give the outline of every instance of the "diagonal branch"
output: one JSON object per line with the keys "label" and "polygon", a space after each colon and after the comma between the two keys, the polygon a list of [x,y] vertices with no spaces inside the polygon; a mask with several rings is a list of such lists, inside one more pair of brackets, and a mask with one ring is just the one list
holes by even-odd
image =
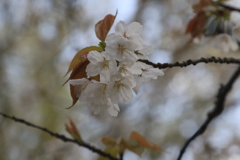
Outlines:
{"label": "diagonal branch", "polygon": [[231,11],[233,11],[240,12],[240,9],[239,8],[235,8],[235,7],[224,4],[220,4],[218,5]]}
{"label": "diagonal branch", "polygon": [[214,118],[218,116],[223,112],[224,108],[224,103],[227,95],[231,89],[238,76],[240,75],[240,66],[239,66],[227,83],[225,85],[221,85],[218,92],[217,96],[217,100],[216,100],[214,109],[209,113],[207,118],[205,121],[193,136],[188,139],[183,146],[181,150],[177,159],[177,160],[181,160],[181,159],[187,148],[192,141],[199,136],[204,133],[210,123]]}
{"label": "diagonal branch", "polygon": [[93,152],[97,153],[98,154],[111,160],[119,160],[119,159],[114,157],[107,153],[89,144],[83,141],[76,141],[78,140],[68,138],[63,135],[56,133],[53,132],[43,127],[39,126],[36,125],[19,118],[13,117],[15,116],[10,116],[1,112],[0,111],[0,115],[1,115],[6,118],[13,120],[19,123],[21,123],[28,126],[35,128],[49,134],[50,135],[65,142],[69,142],[74,143],[80,146],[87,148]]}
{"label": "diagonal branch", "polygon": [[181,62],[169,63],[153,63],[147,60],[141,60],[143,59],[137,60],[144,63],[145,63],[154,67],[155,68],[163,69],[175,67],[186,67],[190,65],[197,65],[199,63],[214,63],[231,64],[240,64],[240,59],[230,58],[223,58],[217,57],[219,58],[213,57],[209,58],[202,58],[195,60],[189,60]]}

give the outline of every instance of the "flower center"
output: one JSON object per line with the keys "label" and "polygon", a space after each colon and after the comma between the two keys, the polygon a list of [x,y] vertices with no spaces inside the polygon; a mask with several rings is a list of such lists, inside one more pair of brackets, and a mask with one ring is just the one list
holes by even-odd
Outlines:
{"label": "flower center", "polygon": [[117,80],[116,82],[115,80],[114,88],[117,88],[117,90],[121,90],[120,89],[122,86],[121,80]]}
{"label": "flower center", "polygon": [[130,38],[126,35],[125,31],[123,37],[127,39],[128,39]]}
{"label": "flower center", "polygon": [[104,60],[101,64],[102,68],[108,68],[109,64],[109,60]]}
{"label": "flower center", "polygon": [[118,45],[118,50],[122,53],[127,49],[123,46],[125,45]]}
{"label": "flower center", "polygon": [[124,67],[126,66],[123,66],[119,68],[119,73],[123,73],[127,71],[128,70]]}

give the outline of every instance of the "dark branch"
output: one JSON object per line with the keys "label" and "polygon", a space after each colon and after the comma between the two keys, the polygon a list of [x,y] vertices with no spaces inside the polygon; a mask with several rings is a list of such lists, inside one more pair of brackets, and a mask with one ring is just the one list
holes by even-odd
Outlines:
{"label": "dark branch", "polygon": [[219,4],[220,6],[225,8],[231,11],[233,11],[240,12],[240,9],[239,8],[235,8],[235,7],[224,4]]}
{"label": "dark branch", "polygon": [[240,64],[240,59],[230,58],[220,58],[213,57],[209,58],[201,58],[197,60],[189,60],[181,62],[169,63],[158,63],[156,64],[151,62],[147,60],[139,60],[137,61],[143,62],[154,67],[155,68],[163,69],[167,68],[178,67],[186,67],[190,65],[195,65],[199,63],[217,63],[234,64]]}
{"label": "dark branch", "polygon": [[1,115],[6,118],[13,120],[17,122],[40,130],[51,135],[52,136],[65,142],[69,142],[74,143],[80,146],[87,148],[93,152],[94,152],[102,156],[110,159],[111,160],[120,160],[116,158],[115,158],[109,154],[83,141],[76,141],[78,140],[68,138],[63,135],[56,133],[53,132],[47,129],[40,126],[35,125],[22,119],[17,118],[13,116],[10,116],[6,114],[0,112],[0,116]]}
{"label": "dark branch", "polygon": [[226,97],[228,93],[231,89],[235,81],[240,74],[240,66],[239,66],[227,83],[225,85],[221,85],[218,92],[217,96],[217,100],[216,100],[214,109],[209,113],[208,112],[208,116],[206,120],[197,131],[194,135],[187,140],[181,150],[177,159],[177,160],[181,160],[181,159],[187,148],[192,141],[199,136],[204,133],[209,124],[214,118],[218,116],[223,112],[224,108],[224,104]]}
{"label": "dark branch", "polygon": [[120,160],[123,160],[124,153],[121,153],[120,156]]}

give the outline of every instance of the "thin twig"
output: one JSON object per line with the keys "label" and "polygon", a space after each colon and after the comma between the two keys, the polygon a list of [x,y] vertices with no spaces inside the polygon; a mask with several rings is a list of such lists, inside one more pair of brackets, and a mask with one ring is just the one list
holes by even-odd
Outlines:
{"label": "thin twig", "polygon": [[120,156],[120,158],[118,159],[123,160],[124,154],[125,153],[121,153]]}
{"label": "thin twig", "polygon": [[240,66],[239,66],[227,83],[225,85],[221,85],[218,92],[217,96],[217,100],[216,100],[214,109],[209,113],[208,114],[207,118],[205,121],[193,136],[188,139],[185,143],[180,151],[179,155],[177,159],[177,160],[181,160],[182,157],[190,143],[196,138],[205,132],[206,129],[211,121],[222,113],[224,109],[224,104],[226,97],[228,93],[231,89],[235,81],[240,74]]}
{"label": "thin twig", "polygon": [[1,115],[6,118],[13,120],[19,123],[21,123],[28,126],[35,128],[51,135],[52,136],[65,142],[69,142],[74,143],[80,146],[87,148],[93,152],[97,153],[98,154],[111,160],[119,160],[119,159],[114,157],[107,153],[89,144],[83,141],[76,141],[78,140],[68,138],[63,135],[56,133],[53,132],[45,128],[36,125],[19,118],[13,117],[15,116],[10,116],[1,112],[0,111],[0,115]]}
{"label": "thin twig", "polygon": [[178,67],[186,67],[190,65],[195,65],[199,63],[216,63],[233,64],[240,64],[240,59],[230,58],[220,58],[213,57],[209,58],[202,58],[195,60],[189,60],[181,62],[169,63],[153,63],[147,60],[143,60],[141,59],[137,61],[143,62],[154,67],[155,68],[163,69],[167,68]]}
{"label": "thin twig", "polygon": [[219,6],[223,7],[231,11],[233,11],[240,12],[240,9],[239,8],[235,8],[235,7],[224,4],[219,4]]}

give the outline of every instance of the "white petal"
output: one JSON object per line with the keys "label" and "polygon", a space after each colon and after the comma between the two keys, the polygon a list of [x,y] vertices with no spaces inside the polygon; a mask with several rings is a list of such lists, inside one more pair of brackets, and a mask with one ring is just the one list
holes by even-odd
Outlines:
{"label": "white petal", "polygon": [[118,104],[113,104],[114,109],[118,111],[120,111],[120,109]]}
{"label": "white petal", "polygon": [[141,74],[142,72],[141,66],[140,63],[137,62],[135,63],[130,67],[127,69],[133,74]]}
{"label": "white petal", "polygon": [[83,78],[79,79],[69,80],[69,84],[76,85],[82,85],[91,83],[91,81],[89,81],[89,80],[85,78]]}
{"label": "white petal", "polygon": [[138,54],[137,54],[140,60],[141,59],[148,59],[147,55],[148,55],[152,52],[155,47],[153,46],[143,45],[143,49],[142,49],[136,52],[140,53]]}
{"label": "white petal", "polygon": [[133,76],[128,76],[124,77],[124,79],[122,81],[123,84],[130,87],[131,88],[135,87],[136,85],[136,83]]}
{"label": "white petal", "polygon": [[137,22],[133,22],[126,27],[127,32],[127,36],[135,35],[134,36],[136,35],[139,36],[141,33],[143,28],[141,24]]}
{"label": "white petal", "polygon": [[233,37],[240,41],[240,23],[238,24],[237,25],[233,27],[232,32]]}
{"label": "white petal", "polygon": [[124,103],[128,103],[132,101],[133,97],[132,91],[130,87],[122,87],[120,91],[121,93],[121,97],[120,97],[123,101]]}
{"label": "white petal", "polygon": [[112,87],[110,91],[111,93],[110,97],[111,95],[111,101],[114,103],[118,103],[119,99],[120,99],[119,95],[119,91],[118,88],[113,87],[113,89]]}
{"label": "white petal", "polygon": [[87,76],[95,76],[99,74],[101,70],[101,69],[98,65],[90,63],[91,64],[88,64],[86,68]]}
{"label": "white petal", "polygon": [[104,83],[108,83],[110,80],[110,75],[111,77],[110,72],[108,68],[104,68],[101,72],[100,75],[100,81]]}
{"label": "white petal", "polygon": [[102,54],[96,51],[91,51],[91,53],[90,51],[88,55],[88,59],[91,63],[95,64],[104,60],[103,56],[101,55]]}
{"label": "white petal", "polygon": [[113,104],[112,106],[108,108],[108,111],[110,115],[116,117],[117,116],[119,111],[120,111],[118,104]]}
{"label": "white petal", "polygon": [[122,35],[124,35],[124,30],[125,32],[126,25],[124,21],[121,21],[117,23],[115,30],[116,32]]}
{"label": "white petal", "polygon": [[136,85],[133,89],[133,90],[137,95],[139,93],[141,84],[142,82],[142,78],[138,76],[134,78],[136,79]]}

